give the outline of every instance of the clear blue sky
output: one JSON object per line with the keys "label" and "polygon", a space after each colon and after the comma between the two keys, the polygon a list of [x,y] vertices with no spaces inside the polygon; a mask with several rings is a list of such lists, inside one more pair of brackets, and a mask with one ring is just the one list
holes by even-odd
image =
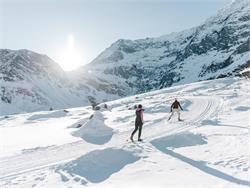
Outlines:
{"label": "clear blue sky", "polygon": [[149,37],[155,37],[167,34],[176,31],[180,31],[200,24],[207,18],[213,15],[221,8],[232,0],[134,0],[39,0],[0,0],[0,48],[19,49],[29,49],[41,53],[46,54],[59,63],[63,56],[63,49],[67,48],[69,36],[73,36],[74,40],[74,47],[81,56],[81,64],[88,63],[112,43],[118,39],[122,38],[129,39],[135,39]]}

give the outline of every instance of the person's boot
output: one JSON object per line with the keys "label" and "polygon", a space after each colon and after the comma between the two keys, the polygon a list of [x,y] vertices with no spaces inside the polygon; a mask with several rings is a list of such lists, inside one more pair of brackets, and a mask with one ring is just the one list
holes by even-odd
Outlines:
{"label": "person's boot", "polygon": [[170,116],[168,119],[168,122],[171,118]]}
{"label": "person's boot", "polygon": [[133,135],[132,136],[131,134],[130,139],[133,143],[134,139],[133,141]]}
{"label": "person's boot", "polygon": [[139,142],[144,141],[140,138],[138,138],[138,140]]}

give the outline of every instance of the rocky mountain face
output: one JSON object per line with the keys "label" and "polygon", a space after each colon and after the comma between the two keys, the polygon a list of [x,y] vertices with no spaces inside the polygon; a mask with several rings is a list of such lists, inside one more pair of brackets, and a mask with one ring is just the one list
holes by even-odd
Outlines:
{"label": "rocky mountain face", "polygon": [[0,115],[22,112],[28,112],[38,110],[48,110],[50,107],[55,108],[61,108],[85,105],[89,104],[94,101],[101,102],[107,100],[112,100],[121,97],[180,84],[195,82],[195,81],[227,77],[241,75],[249,75],[250,69],[250,0],[237,0],[232,3],[207,20],[202,25],[184,31],[163,36],[156,38],[150,38],[135,40],[127,40],[121,39],[114,43],[100,54],[93,62],[72,72],[65,72],[55,62],[45,55],[38,54],[27,50],[0,50]]}
{"label": "rocky mountain face", "polygon": [[149,38],[137,40],[119,40],[113,44],[99,55],[92,63],[82,69],[82,71],[88,70],[98,77],[106,80],[117,85],[121,85],[127,89],[123,90],[125,94],[138,93],[185,83],[197,81],[238,75],[249,66],[250,54],[250,0],[236,0],[230,5],[219,11],[218,14],[208,19],[202,25],[185,31],[164,36],[157,38]]}

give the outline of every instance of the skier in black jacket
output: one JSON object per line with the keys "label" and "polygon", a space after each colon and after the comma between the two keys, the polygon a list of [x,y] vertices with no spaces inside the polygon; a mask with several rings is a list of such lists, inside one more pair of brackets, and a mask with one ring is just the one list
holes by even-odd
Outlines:
{"label": "skier in black jacket", "polygon": [[135,128],[131,135],[130,139],[132,140],[130,141],[133,141],[133,137],[137,130],[139,129],[138,136],[138,141],[142,141],[141,136],[142,127],[143,123],[143,113],[144,109],[142,109],[142,105],[140,104],[139,104],[136,110],[136,115],[135,124]]}
{"label": "skier in black jacket", "polygon": [[175,112],[178,114],[178,121],[182,121],[180,118],[180,108],[183,112],[183,109],[180,104],[177,100],[176,98],[175,101],[172,103],[171,108],[171,114],[168,120],[170,120],[172,116],[173,116]]}

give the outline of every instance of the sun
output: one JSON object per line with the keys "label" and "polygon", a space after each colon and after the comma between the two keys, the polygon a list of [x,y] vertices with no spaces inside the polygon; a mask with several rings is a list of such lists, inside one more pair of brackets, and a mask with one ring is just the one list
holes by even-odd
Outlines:
{"label": "sun", "polygon": [[64,70],[66,71],[70,71],[74,69],[75,69],[81,65],[82,61],[81,55],[79,51],[77,49],[75,43],[75,39],[73,34],[70,34],[67,38],[67,46],[65,50],[62,50],[61,54],[60,52],[60,58],[59,63]]}

